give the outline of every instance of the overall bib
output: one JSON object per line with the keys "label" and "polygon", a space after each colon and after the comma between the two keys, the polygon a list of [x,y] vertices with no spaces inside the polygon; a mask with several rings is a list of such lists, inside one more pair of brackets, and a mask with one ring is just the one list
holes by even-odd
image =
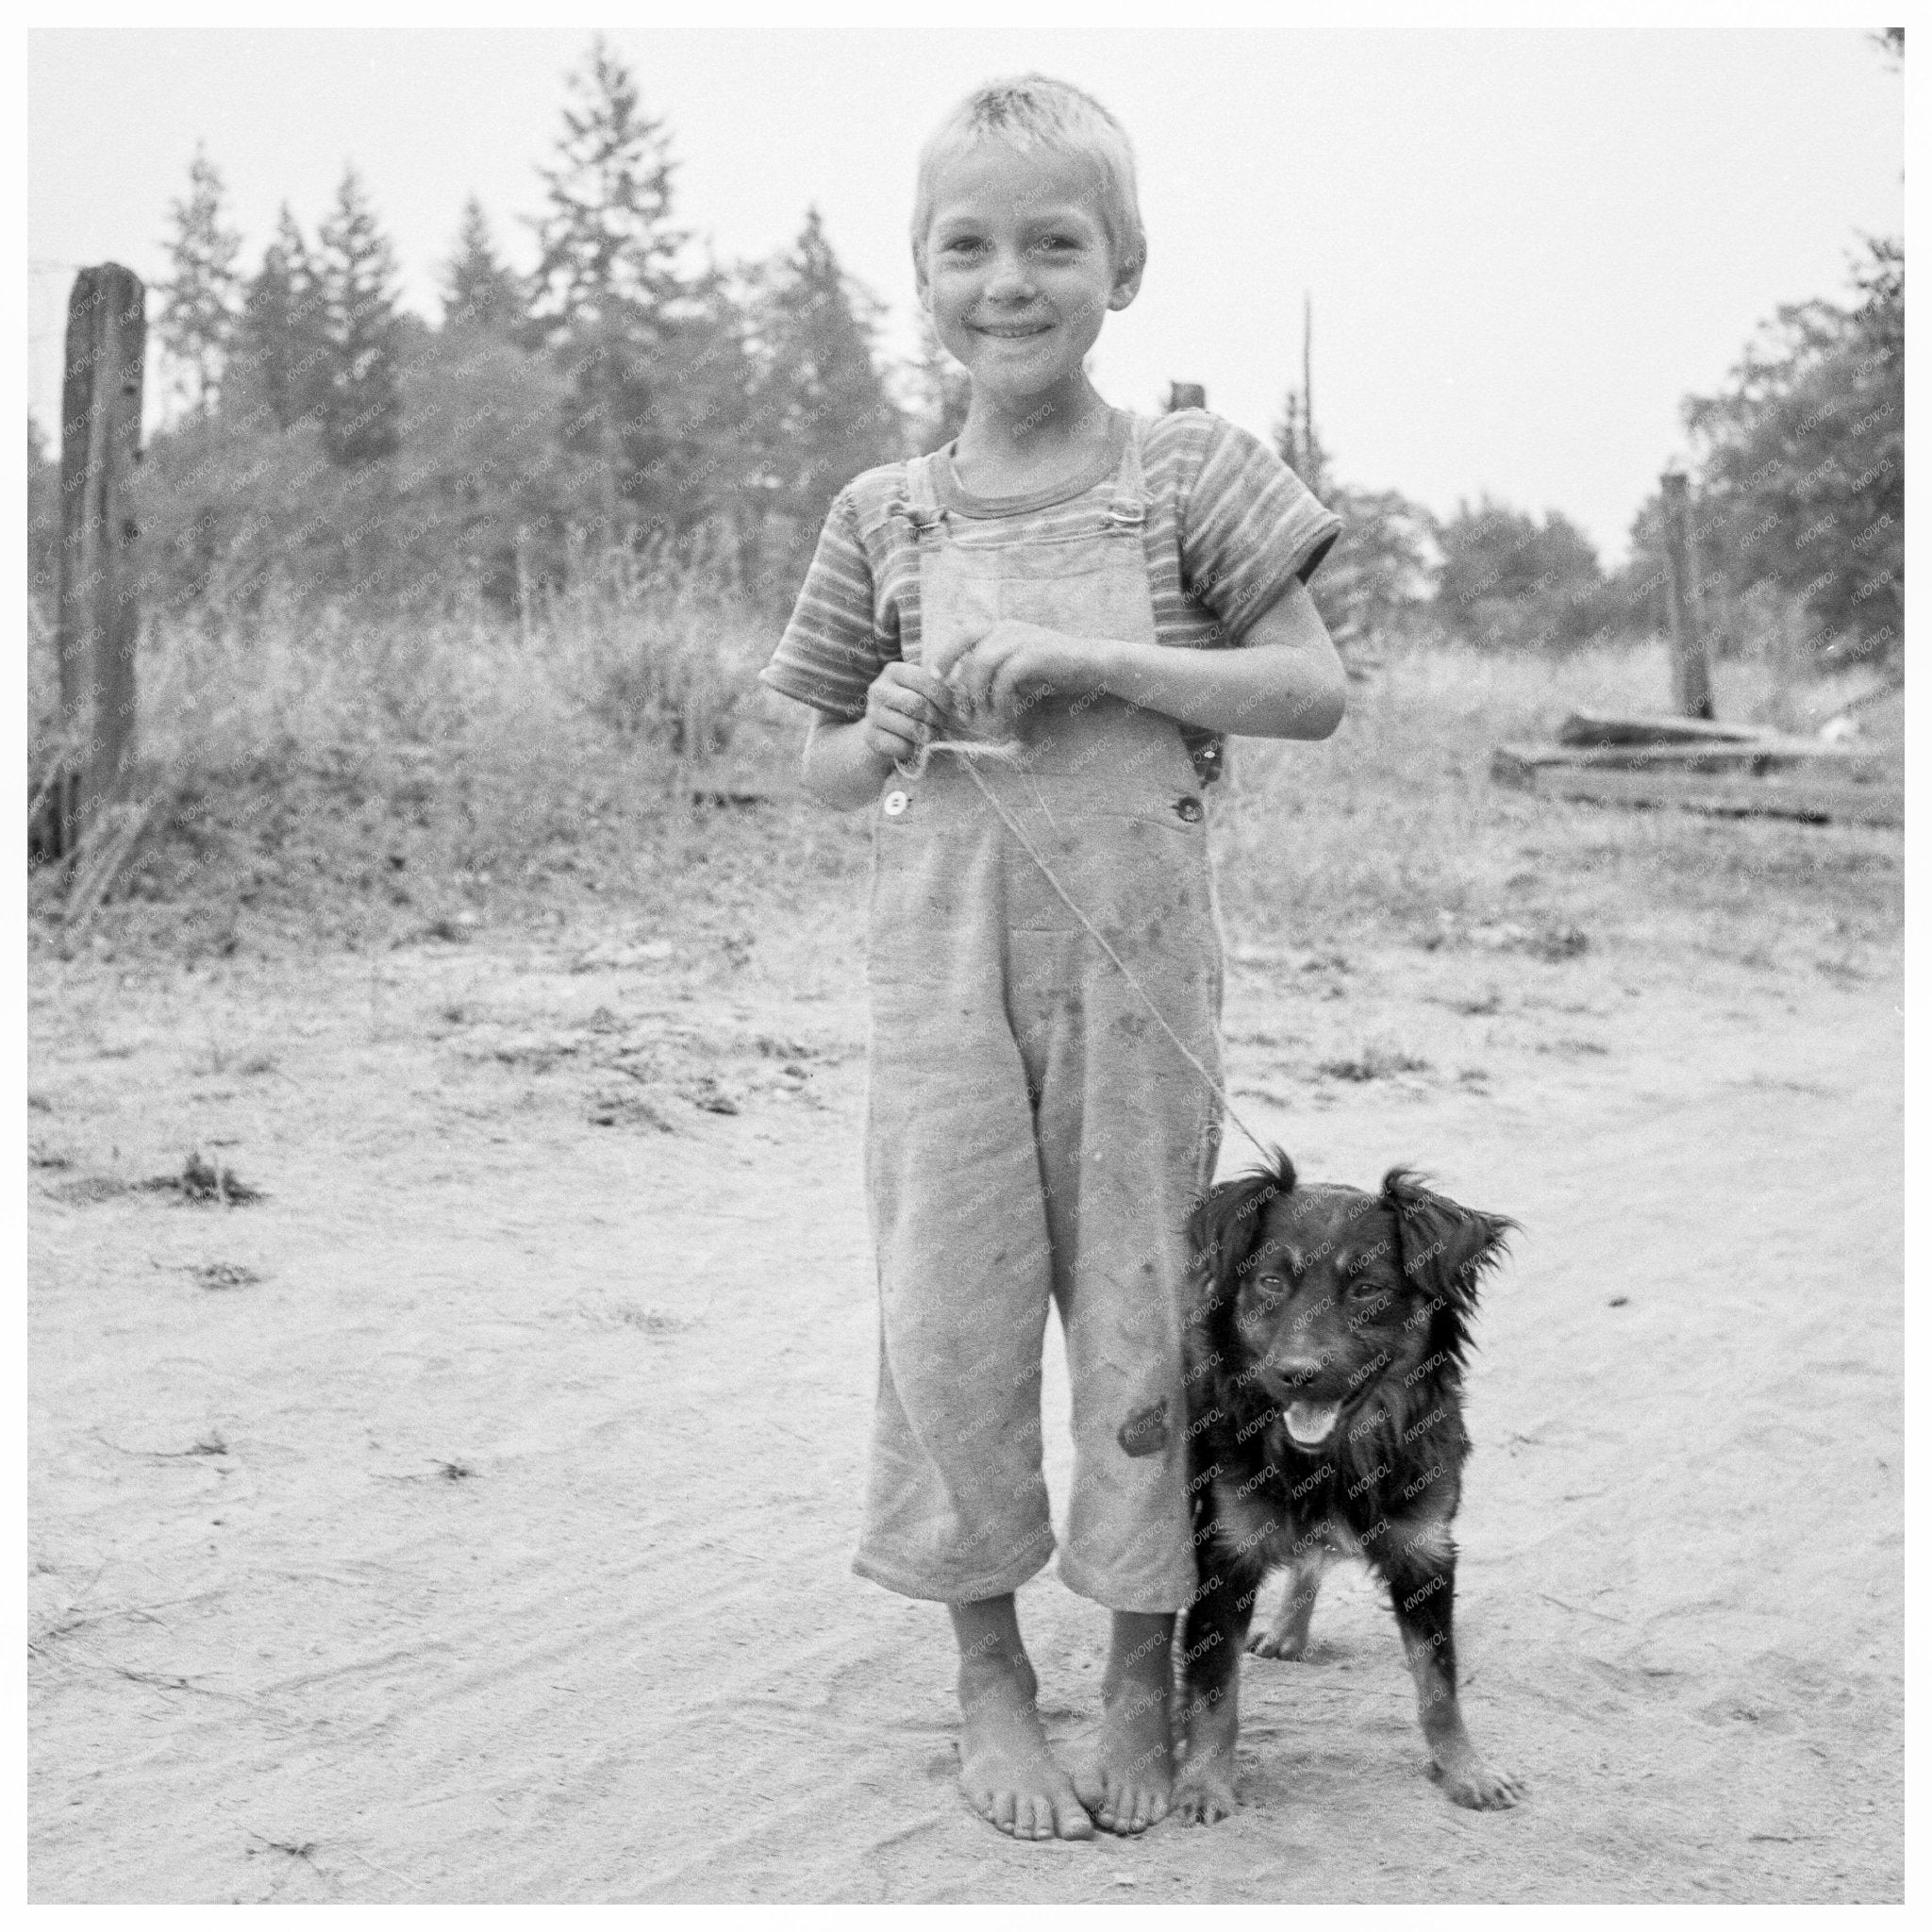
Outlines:
{"label": "overall bib", "polygon": [[[1200,784],[1174,721],[1110,697],[1042,700],[1025,711],[1017,762],[934,755],[921,774],[894,774],[875,805],[868,956],[871,1010],[865,1181],[879,1274],[880,1367],[858,1574],[910,1596],[958,1603],[1008,1592],[1045,1565],[1055,1544],[1041,1467],[1041,1381],[1048,1296],[1057,1304],[1067,1342],[1075,1459],[1059,1574],[1068,1587],[1116,1610],[1164,1611],[1185,1607],[1196,1585],[1187,1502],[1182,1337],[1187,1216],[1212,1176],[1221,1126],[1218,1097],[1151,1014],[1149,1000],[1218,1085],[1222,963]],[[1075,536],[1046,543],[1015,536],[1024,519],[971,520],[938,506],[929,457],[910,463],[909,514],[920,546],[921,659],[941,669],[997,618],[1024,619],[1076,635],[1157,641],[1141,531],[1146,506],[1136,418],[1107,508]],[[1139,994],[1069,907],[1083,911],[1148,996]]]}

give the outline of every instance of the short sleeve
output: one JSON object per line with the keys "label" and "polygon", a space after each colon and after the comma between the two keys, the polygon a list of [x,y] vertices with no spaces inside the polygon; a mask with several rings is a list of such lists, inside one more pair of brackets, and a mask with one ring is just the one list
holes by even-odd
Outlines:
{"label": "short sleeve", "polygon": [[867,692],[886,660],[874,635],[873,573],[858,534],[856,507],[848,491],[841,491],[826,516],[810,566],[781,640],[758,679],[765,686],[844,721],[863,716]]}
{"label": "short sleeve", "polygon": [[1191,595],[1213,610],[1231,641],[1239,643],[1254,622],[1297,580],[1307,582],[1341,532],[1341,523],[1271,448],[1246,430],[1216,417],[1215,433],[1180,508],[1180,556]]}

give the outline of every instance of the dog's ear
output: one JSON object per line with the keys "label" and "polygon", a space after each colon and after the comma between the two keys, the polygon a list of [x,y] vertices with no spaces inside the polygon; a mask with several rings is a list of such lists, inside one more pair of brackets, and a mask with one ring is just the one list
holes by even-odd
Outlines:
{"label": "dog's ear", "polygon": [[1429,1190],[1413,1171],[1397,1166],[1385,1175],[1381,1196],[1395,1217],[1403,1273],[1418,1289],[1445,1302],[1463,1317],[1474,1313],[1478,1277],[1502,1257],[1508,1235],[1519,1227],[1514,1220],[1468,1208]]}
{"label": "dog's ear", "polygon": [[1277,1149],[1274,1166],[1245,1174],[1213,1187],[1190,1216],[1188,1230],[1192,1264],[1212,1285],[1217,1296],[1257,1241],[1271,1200],[1291,1193],[1296,1184],[1295,1170],[1289,1157]]}

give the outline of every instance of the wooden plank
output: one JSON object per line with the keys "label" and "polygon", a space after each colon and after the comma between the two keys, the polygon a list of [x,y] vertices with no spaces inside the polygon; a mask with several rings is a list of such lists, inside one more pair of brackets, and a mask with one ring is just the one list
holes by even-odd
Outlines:
{"label": "wooden plank", "polygon": [[1673,647],[1673,685],[1677,712],[1685,717],[1707,721],[1715,719],[1708,663],[1704,642],[1698,575],[1689,497],[1689,478],[1674,468],[1660,476],[1663,529],[1668,563],[1667,591]]}
{"label": "wooden plank", "polygon": [[140,447],[145,336],[143,284],[129,270],[111,262],[80,270],[71,291],[65,343],[60,465],[62,527],[57,608],[57,642],[64,728],[77,747],[76,824],[58,828],[63,853],[76,851],[85,843],[87,820],[119,795],[134,751],[135,657],[139,614],[132,492]]}
{"label": "wooden plank", "polygon": [[1610,716],[1579,712],[1572,714],[1557,730],[1557,741],[1567,745],[1587,746],[1752,741],[1779,736],[1766,727],[1657,714]]}
{"label": "wooden plank", "polygon": [[1809,778],[1740,778],[1683,774],[1545,767],[1530,773],[1527,788],[1540,796],[1636,808],[1665,807],[1721,816],[1774,816],[1807,821],[1902,825],[1904,814],[1903,787],[1891,784],[1857,784]]}
{"label": "wooden plank", "polygon": [[1797,738],[1768,739],[1743,744],[1628,745],[1596,748],[1514,744],[1498,747],[1492,758],[1492,776],[1518,783],[1525,773],[1546,769],[1712,772],[1749,774],[1783,770],[1807,771],[1836,779],[1881,775],[1886,756],[1874,747]]}

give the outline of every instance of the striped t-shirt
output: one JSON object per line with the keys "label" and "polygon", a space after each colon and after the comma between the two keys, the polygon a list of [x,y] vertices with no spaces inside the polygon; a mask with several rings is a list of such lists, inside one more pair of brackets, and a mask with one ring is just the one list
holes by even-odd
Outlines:
{"label": "striped t-shirt", "polygon": [[[1189,649],[1241,645],[1253,624],[1297,578],[1306,582],[1341,532],[1341,523],[1270,448],[1252,434],[1203,409],[1187,409],[1146,420],[1142,442],[1143,472],[1151,502],[1142,536],[1158,642]],[[869,687],[888,660],[916,655],[921,624],[917,541],[907,520],[891,511],[908,494],[905,462],[867,471],[841,491],[829,512],[791,620],[759,681],[843,722],[862,717]],[[934,464],[939,501],[964,516],[1024,519],[1023,537],[1048,540],[1077,528],[1108,501],[1128,429],[1127,413],[1116,410],[1111,446],[1087,472],[1035,496],[992,498],[967,492],[953,475],[950,444]],[[1205,780],[1219,768],[1219,736],[1185,726],[1182,733]]]}

